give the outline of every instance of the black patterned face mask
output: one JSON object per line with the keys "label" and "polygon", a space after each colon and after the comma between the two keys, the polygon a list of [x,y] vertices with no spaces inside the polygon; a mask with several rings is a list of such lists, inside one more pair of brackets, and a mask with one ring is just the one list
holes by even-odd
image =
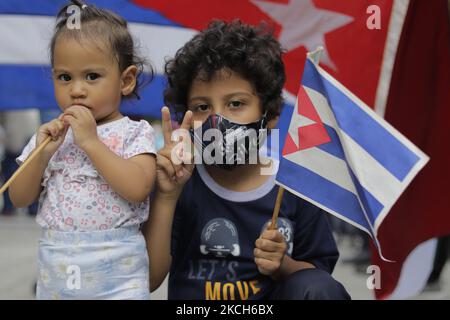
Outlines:
{"label": "black patterned face mask", "polygon": [[258,164],[259,150],[263,144],[267,134],[266,125],[267,127],[266,114],[259,120],[255,122],[244,124],[235,123],[218,114],[215,114],[208,117],[201,127],[190,130],[192,140],[198,152],[202,153],[202,163],[206,165],[213,165],[223,169],[230,170],[241,164]]}

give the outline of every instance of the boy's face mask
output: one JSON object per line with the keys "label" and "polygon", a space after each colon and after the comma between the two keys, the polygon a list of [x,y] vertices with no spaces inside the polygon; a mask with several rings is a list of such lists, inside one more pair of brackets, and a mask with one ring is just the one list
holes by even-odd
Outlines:
{"label": "boy's face mask", "polygon": [[267,123],[265,113],[259,121],[243,124],[235,123],[218,114],[215,114],[208,117],[201,127],[190,130],[191,138],[198,152],[202,153],[202,163],[208,165],[213,165],[223,169],[229,170],[233,169],[240,164],[254,164],[258,163],[258,158],[259,150],[267,135],[266,129]]}

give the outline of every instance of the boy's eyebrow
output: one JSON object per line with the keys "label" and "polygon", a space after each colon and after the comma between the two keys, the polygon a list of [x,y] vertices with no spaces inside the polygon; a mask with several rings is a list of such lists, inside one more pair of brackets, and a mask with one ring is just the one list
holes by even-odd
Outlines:
{"label": "boy's eyebrow", "polygon": [[194,100],[209,100],[209,97],[203,96],[193,96],[195,97],[192,97],[187,101],[190,102]]}
{"label": "boy's eyebrow", "polygon": [[[224,96],[224,100],[227,100],[234,96],[239,95],[245,95],[250,97],[255,95],[255,94],[247,92],[243,92],[239,91],[240,92],[235,92],[228,94]],[[194,96],[187,101],[190,102],[194,100],[210,100],[210,98],[206,96]]]}
{"label": "boy's eyebrow", "polygon": [[229,99],[234,96],[239,95],[243,95],[250,96],[250,97],[255,95],[253,93],[245,92],[234,92],[229,94],[224,96],[224,97],[226,100]]}

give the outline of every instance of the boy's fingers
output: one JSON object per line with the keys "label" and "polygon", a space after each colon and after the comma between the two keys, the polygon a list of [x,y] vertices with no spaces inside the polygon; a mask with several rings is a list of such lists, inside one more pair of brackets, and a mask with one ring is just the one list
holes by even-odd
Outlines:
{"label": "boy's fingers", "polygon": [[271,240],[277,242],[281,242],[285,241],[284,236],[276,229],[265,229],[261,235],[261,238],[264,239]]}
{"label": "boy's fingers", "polygon": [[258,248],[255,248],[253,253],[255,258],[261,258],[273,261],[280,261],[280,260],[284,253],[276,251],[274,252],[264,251]]}
{"label": "boy's fingers", "polygon": [[177,166],[176,168],[177,172],[182,170],[181,166],[193,164],[194,160],[191,148],[191,142],[189,134],[187,130],[178,130],[173,132],[178,132],[182,131],[181,135],[178,136],[177,141],[172,151],[173,158],[172,159],[173,163]]}
{"label": "boy's fingers", "polygon": [[157,154],[163,156],[169,160],[170,160],[171,156],[171,152],[172,148],[166,147],[164,147],[159,150],[158,150]]}
{"label": "boy's fingers", "polygon": [[169,159],[164,156],[160,154],[157,155],[157,160],[156,165],[157,163],[157,168],[164,171],[168,176],[171,180],[175,175],[175,170],[173,167],[172,163]]}
{"label": "boy's fingers", "polygon": [[182,137],[179,137],[178,140],[177,144],[172,148],[170,158],[174,167],[175,170],[178,177],[182,177],[183,175],[183,150]]}
{"label": "boy's fingers", "polygon": [[162,118],[162,130],[164,139],[164,143],[166,146],[170,144],[171,143],[172,127],[171,119],[170,114],[169,108],[165,107],[164,106],[161,110]]}
{"label": "boy's fingers", "polygon": [[193,116],[193,114],[191,110],[188,110],[185,114],[181,125],[180,128],[182,129],[189,130],[191,127]]}
{"label": "boy's fingers", "polygon": [[255,247],[264,251],[271,252],[279,252],[284,251],[286,246],[285,242],[277,242],[270,240],[260,238],[258,239],[257,239],[255,243]]}
{"label": "boy's fingers", "polygon": [[181,175],[183,174],[179,173],[183,168],[181,159],[178,158],[175,153],[176,153],[176,147],[173,148],[169,147],[164,147],[158,151],[158,154],[157,159],[161,158],[159,157],[163,157],[165,158],[164,162],[168,161],[169,163],[170,161],[171,173],[170,171],[171,176],[175,176],[178,174],[179,177],[183,176]]}

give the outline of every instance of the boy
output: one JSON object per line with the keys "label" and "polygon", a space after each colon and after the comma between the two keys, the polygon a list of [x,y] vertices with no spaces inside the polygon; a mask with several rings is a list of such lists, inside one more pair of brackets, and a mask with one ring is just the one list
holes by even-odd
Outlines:
{"label": "boy", "polygon": [[180,129],[190,129],[193,121],[202,125],[195,125],[192,134],[206,164],[191,165],[177,149],[177,144],[172,139],[169,110],[165,107],[162,111],[165,146],[159,151],[157,161],[157,187],[145,233],[149,250],[151,290],[156,289],[170,270],[169,299],[348,299],[349,295],[341,285],[330,276],[338,257],[338,252],[324,212],[313,205],[286,192],[282,201],[278,222],[278,230],[268,230],[278,189],[274,175],[261,175],[262,170],[274,164],[250,163],[251,146],[258,151],[262,141],[251,141],[235,152],[222,154],[218,152],[207,155],[210,145],[230,151],[225,141],[197,135],[199,130],[215,129],[226,136],[232,132],[274,128],[282,106],[282,93],[285,77],[280,45],[263,27],[255,28],[236,21],[229,23],[216,21],[186,44],[165,67],[169,85],[165,92],[165,102],[179,115],[184,115]]}

